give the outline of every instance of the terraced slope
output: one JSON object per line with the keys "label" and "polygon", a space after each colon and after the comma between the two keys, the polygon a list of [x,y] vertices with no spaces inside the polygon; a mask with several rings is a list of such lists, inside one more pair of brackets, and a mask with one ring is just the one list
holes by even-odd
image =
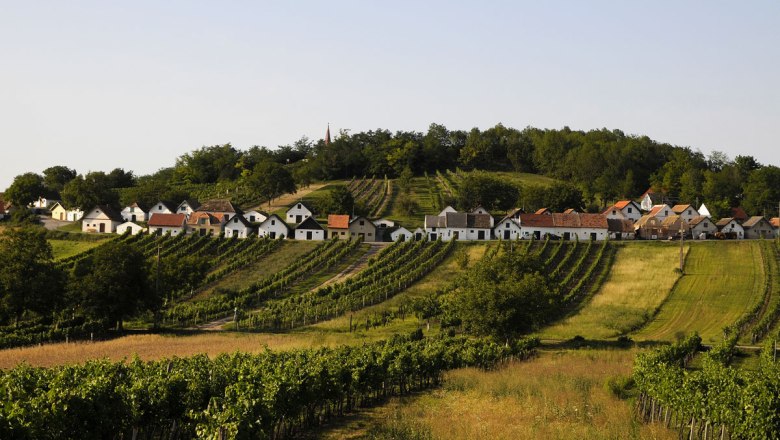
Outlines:
{"label": "terraced slope", "polygon": [[701,336],[704,343],[713,343],[723,339],[722,329],[735,322],[758,302],[763,295],[764,269],[759,243],[752,241],[692,243],[685,265],[685,273],[675,286],[655,318],[643,329],[636,333],[635,339],[646,340],[675,340],[681,335],[697,331]]}

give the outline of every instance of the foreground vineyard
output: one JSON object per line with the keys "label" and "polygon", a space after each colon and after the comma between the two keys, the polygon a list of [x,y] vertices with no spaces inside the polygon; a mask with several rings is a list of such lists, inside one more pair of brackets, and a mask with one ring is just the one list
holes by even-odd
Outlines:
{"label": "foreground vineyard", "polygon": [[386,342],[333,349],[305,350],[275,353],[223,355],[211,360],[204,356],[168,359],[155,362],[132,361],[128,363],[90,362],[84,365],[43,369],[21,366],[0,375],[0,395],[4,395],[4,405],[0,406],[0,438],[68,439],[143,438],[152,435],[171,437],[246,438],[286,438],[328,419],[392,395],[404,394],[440,383],[443,371],[468,366],[487,368],[508,357],[526,358],[536,344],[536,340],[522,340],[510,347],[479,340],[459,338],[420,339],[418,334],[407,338],[398,337]]}

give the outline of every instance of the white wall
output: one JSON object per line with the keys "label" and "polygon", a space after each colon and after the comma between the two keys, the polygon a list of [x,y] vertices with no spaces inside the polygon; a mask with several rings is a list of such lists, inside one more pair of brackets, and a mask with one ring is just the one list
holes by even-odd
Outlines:
{"label": "white wall", "polygon": [[307,232],[312,232],[312,236],[311,240],[325,240],[325,230],[296,230],[294,235],[296,240],[306,240]]}

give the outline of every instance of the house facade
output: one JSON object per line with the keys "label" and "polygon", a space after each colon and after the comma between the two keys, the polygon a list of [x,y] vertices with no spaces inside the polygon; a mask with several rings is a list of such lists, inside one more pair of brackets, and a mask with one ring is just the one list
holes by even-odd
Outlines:
{"label": "house facade", "polygon": [[490,240],[492,237],[491,220],[492,216],[485,214],[479,214],[452,212],[444,212],[444,215],[436,216],[426,215],[425,218],[424,228],[429,240],[433,241],[440,239],[447,241],[454,239],[467,241],[478,240]]}
{"label": "house facade", "polygon": [[254,227],[241,215],[236,215],[224,224],[224,234],[226,238],[236,237],[239,238],[247,238],[254,235]]}
{"label": "house facade", "polygon": [[197,202],[193,201],[183,200],[177,207],[175,212],[180,214],[184,214],[189,216],[197,210],[201,206]]}
{"label": "house facade", "polygon": [[349,224],[350,220],[349,215],[335,214],[328,214],[327,233],[327,238],[334,238],[347,239],[351,237]]}
{"label": "house facade", "polygon": [[674,214],[674,212],[670,206],[666,204],[660,204],[658,205],[654,205],[650,211],[648,215],[655,217],[662,221],[667,217]]}
{"label": "house facade", "polygon": [[320,241],[325,240],[326,230],[312,217],[308,217],[295,228],[294,236],[296,240],[311,240]]}
{"label": "house facade", "polygon": [[241,212],[228,200],[216,199],[207,201],[200,205],[195,212],[203,212],[211,214],[217,217],[221,217],[222,222],[226,222]]}
{"label": "house facade", "polygon": [[86,213],[82,219],[82,232],[101,233],[111,233],[115,232],[117,227],[123,222],[121,215],[109,206],[99,205]]}
{"label": "house facade", "polygon": [[136,202],[124,208],[121,212],[122,218],[127,222],[144,222],[148,220],[148,210]]}
{"label": "house facade", "polygon": [[[622,200],[614,204],[614,205],[603,212],[607,217],[609,219],[627,219],[636,222],[642,217],[640,205],[633,201],[629,200]],[[571,213],[577,213],[575,211]]]}
{"label": "house facade", "polygon": [[690,227],[683,217],[680,215],[675,214],[667,217],[661,222],[661,238],[667,239],[674,238],[679,238],[681,235],[687,238],[690,234]]}
{"label": "house facade", "polygon": [[149,207],[147,214],[147,220],[151,219],[154,214],[172,214],[176,213],[176,205],[171,204],[170,202],[162,201],[158,201],[157,203]]}
{"label": "house facade", "polygon": [[724,238],[740,239],[744,239],[744,230],[740,223],[734,218],[723,218],[716,223],[716,227],[717,227],[720,234],[723,234]]}
{"label": "house facade", "polygon": [[754,216],[742,223],[746,239],[760,239],[764,238],[769,239],[775,238],[775,232],[771,223],[763,216]]}
{"label": "house facade", "polygon": [[635,222],[634,226],[637,238],[652,240],[659,239],[661,235],[661,220],[648,214],[641,217],[639,221]]}
{"label": "house facade", "polygon": [[131,235],[136,235],[142,233],[146,231],[146,229],[139,225],[133,222],[126,222],[117,226],[116,233],[121,235],[127,233]]}
{"label": "house facade", "polygon": [[403,227],[400,227],[390,233],[390,237],[392,242],[399,241],[408,241],[412,239],[414,235],[410,231]]}
{"label": "house facade", "polygon": [[609,235],[610,239],[621,240],[634,239],[636,232],[634,228],[634,222],[629,219],[611,218],[607,218]]}
{"label": "house facade", "polygon": [[242,214],[245,220],[251,223],[262,223],[268,218],[268,214],[262,211],[253,210]]}
{"label": "house facade", "polygon": [[689,223],[691,234],[693,239],[704,239],[712,237],[718,232],[718,230],[713,221],[708,216],[700,215],[693,218]]}
{"label": "house facade", "polygon": [[61,203],[57,202],[52,206],[51,210],[51,215],[52,219],[63,221],[66,221],[67,210]]}
{"label": "house facade", "polygon": [[286,238],[290,238],[290,230],[288,226],[280,217],[275,214],[270,214],[268,218],[259,225],[258,232],[259,237],[267,237],[271,239]]}
{"label": "house facade", "polygon": [[649,212],[655,205],[660,204],[663,200],[662,194],[654,192],[652,189],[648,189],[640,198],[640,208],[644,211]]}
{"label": "house facade", "polygon": [[681,216],[685,222],[690,222],[694,218],[700,215],[700,214],[696,208],[689,204],[680,204],[672,207],[672,211],[677,215]]}
{"label": "house facade", "polygon": [[360,239],[365,242],[373,242],[377,241],[377,228],[371,221],[364,217],[360,216],[349,222],[348,228],[351,237]]}
{"label": "house facade", "polygon": [[566,240],[606,240],[609,236],[609,228],[607,217],[601,214],[572,213],[574,214],[552,213],[548,214],[521,214],[519,221],[523,239],[542,239],[549,235]]}
{"label": "house facade", "polygon": [[521,227],[517,220],[510,215],[508,215],[497,222],[493,229],[493,234],[495,238],[505,240],[514,240],[522,238],[522,234]]}
{"label": "house facade", "polygon": [[306,219],[311,218],[314,214],[313,210],[308,207],[305,203],[301,202],[297,202],[291,207],[287,210],[286,215],[286,221],[291,224],[299,224],[306,220]]}
{"label": "house facade", "polygon": [[162,235],[167,234],[175,236],[186,233],[186,228],[187,216],[184,214],[160,213],[152,214],[148,222],[148,229],[150,234]]}
{"label": "house facade", "polygon": [[223,226],[225,223],[224,217],[220,214],[214,214],[207,212],[195,211],[188,217],[184,212],[176,215],[184,215],[186,219],[186,227],[187,233],[192,234],[215,236],[219,236],[222,232]]}

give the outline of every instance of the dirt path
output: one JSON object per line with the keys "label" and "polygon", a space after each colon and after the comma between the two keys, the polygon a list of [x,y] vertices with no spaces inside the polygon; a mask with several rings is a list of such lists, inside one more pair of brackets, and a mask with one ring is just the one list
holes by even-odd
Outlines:
{"label": "dirt path", "polygon": [[308,186],[308,187],[299,189],[295,194],[289,193],[283,195],[278,198],[273,200],[273,204],[270,202],[265,202],[255,209],[270,212],[276,209],[290,205],[309,194],[325,186],[325,183],[316,183]]}

